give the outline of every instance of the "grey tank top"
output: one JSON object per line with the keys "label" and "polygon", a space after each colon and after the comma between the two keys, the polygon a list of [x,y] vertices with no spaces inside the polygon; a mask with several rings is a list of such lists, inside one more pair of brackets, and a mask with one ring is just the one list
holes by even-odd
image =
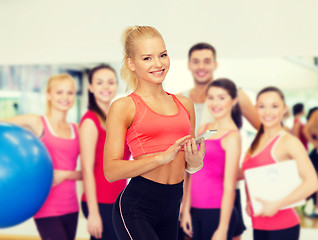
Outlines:
{"label": "grey tank top", "polygon": [[[211,113],[209,111],[205,103],[194,103],[193,101],[195,111],[196,121],[195,130],[195,134],[198,135],[198,129],[203,125],[210,122],[213,122],[213,118]],[[182,91],[182,95],[191,99],[190,97],[190,93],[191,89],[188,90],[183,92]]]}

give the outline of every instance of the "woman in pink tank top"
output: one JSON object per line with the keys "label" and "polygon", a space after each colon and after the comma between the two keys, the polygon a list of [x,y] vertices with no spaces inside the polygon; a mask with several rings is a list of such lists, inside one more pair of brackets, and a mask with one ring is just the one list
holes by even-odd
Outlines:
{"label": "woman in pink tank top", "polygon": [[204,159],[204,168],[190,176],[190,191],[186,188],[184,203],[185,205],[182,212],[181,225],[186,233],[191,236],[193,240],[200,240],[223,239],[232,240],[237,223],[237,214],[233,207],[235,195],[237,176],[241,151],[241,140],[239,130],[242,124],[241,113],[237,100],[237,90],[235,85],[230,79],[219,79],[214,81],[208,86],[207,93],[207,105],[213,116],[214,122],[201,126],[198,132],[203,132],[208,129],[218,129],[217,133],[205,141],[206,151]]}
{"label": "woman in pink tank top", "polygon": [[34,216],[35,222],[40,235],[41,239],[62,240],[74,240],[76,235],[79,208],[78,204],[75,181],[82,179],[81,171],[76,171],[76,166],[79,153],[79,139],[77,131],[77,126],[66,121],[68,111],[71,109],[75,101],[75,81],[69,74],[58,74],[50,78],[47,84],[46,90],[47,100],[47,112],[45,116],[27,114],[18,116],[4,120],[21,126],[29,130],[43,142],[51,156],[53,162],[54,176],[52,187],[50,192],[45,202],[41,208]]}
{"label": "woman in pink tank top", "polygon": [[[110,105],[117,92],[118,84],[116,73],[114,69],[108,65],[99,65],[90,70],[88,78],[89,82],[88,99],[88,110],[82,118],[80,124],[81,163],[83,174],[84,192],[82,198],[82,209],[84,214],[87,219],[87,229],[93,239],[117,240],[112,221],[112,211],[113,205],[118,195],[126,187],[126,180],[119,180],[111,183],[106,180],[103,170],[103,150],[106,136],[105,123]],[[126,146],[123,158],[128,160],[130,156],[129,148]]]}
{"label": "woman in pink tank top", "polygon": [[243,171],[249,169],[292,159],[296,160],[299,173],[303,181],[299,187],[282,199],[275,201],[266,201],[262,199],[257,200],[262,203],[263,207],[261,211],[254,213],[250,202],[248,202],[248,212],[251,216],[254,232],[254,240],[280,240],[282,239],[295,240],[299,239],[299,232],[300,230],[299,219],[296,212],[292,208],[282,209],[287,206],[306,198],[317,189],[317,177],[313,167],[307,155],[306,150],[298,138],[285,131],[282,125],[282,121],[283,115],[287,108],[285,104],[283,93],[276,87],[267,87],[260,91],[257,96],[256,110],[259,118],[262,124],[246,156],[242,166]]}

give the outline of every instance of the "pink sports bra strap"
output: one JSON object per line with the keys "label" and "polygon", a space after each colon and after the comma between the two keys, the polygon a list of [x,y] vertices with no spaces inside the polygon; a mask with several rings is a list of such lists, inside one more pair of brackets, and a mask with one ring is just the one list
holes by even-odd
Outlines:
{"label": "pink sports bra strap", "polygon": [[49,133],[51,132],[47,129],[49,128],[45,118],[44,116],[41,116],[42,121],[43,125],[43,131],[41,135],[45,134],[43,133],[45,132]]}
{"label": "pink sports bra strap", "polygon": [[179,109],[180,109],[180,106],[184,111],[185,109],[185,111],[189,117],[189,115],[188,111],[184,106],[174,94],[171,94],[167,92],[165,93],[169,94],[171,97],[172,95],[172,97],[176,103]]}
{"label": "pink sports bra strap", "polygon": [[209,123],[207,123],[204,128],[198,135],[199,135],[203,133],[207,130],[208,130]]}
{"label": "pink sports bra strap", "polygon": [[78,135],[78,130],[76,124],[72,123],[71,122],[72,129],[73,127],[74,137],[76,138],[80,137]]}
{"label": "pink sports bra strap", "polygon": [[277,142],[278,139],[286,133],[287,132],[283,131],[279,133],[278,132],[277,136],[274,137],[268,144],[264,149],[268,149],[266,148],[272,149],[273,145]]}
{"label": "pink sports bra strap", "polygon": [[226,137],[228,135],[233,132],[237,132],[239,130],[233,130],[235,129],[231,130],[224,134],[220,139],[222,139]]}

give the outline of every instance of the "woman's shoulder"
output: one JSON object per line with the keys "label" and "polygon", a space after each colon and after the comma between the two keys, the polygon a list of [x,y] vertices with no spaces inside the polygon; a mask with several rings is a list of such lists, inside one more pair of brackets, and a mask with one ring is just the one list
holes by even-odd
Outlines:
{"label": "woman's shoulder", "polygon": [[33,127],[36,129],[42,130],[43,126],[43,123],[45,116],[34,114],[30,114],[28,115],[29,117],[30,122],[34,123],[33,124]]}
{"label": "woman's shoulder", "polygon": [[176,94],[178,95],[174,95],[178,100],[188,111],[194,107],[193,105],[193,101],[188,97],[182,95]]}
{"label": "woman's shoulder", "polygon": [[108,113],[106,122],[106,126],[109,124],[115,124],[117,125],[123,123],[127,128],[130,126],[134,119],[136,114],[137,113],[135,104],[132,98],[128,96],[124,97],[122,97],[115,100],[111,105]]}
{"label": "woman's shoulder", "polygon": [[108,113],[108,117],[106,118],[114,118],[112,117],[119,119],[133,119],[135,115],[136,111],[136,107],[134,102],[132,98],[129,96],[125,96],[127,97],[122,97],[115,100],[111,105]]}
{"label": "woman's shoulder", "polygon": [[134,105],[133,99],[128,95],[129,96],[121,97],[117,99],[112,103],[110,108],[115,109],[119,108],[120,109],[130,107]]}
{"label": "woman's shoulder", "polygon": [[229,151],[234,152],[241,151],[241,136],[239,130],[234,128],[229,128],[231,129],[224,129],[224,131],[220,132],[221,136],[219,139],[221,140],[222,148],[227,152]]}
{"label": "woman's shoulder", "polygon": [[87,110],[82,117],[81,120],[82,121],[88,118],[97,118],[97,114],[93,111],[91,110]]}
{"label": "woman's shoulder", "polygon": [[235,128],[231,128],[227,129],[224,129],[224,133],[222,134],[222,138],[226,141],[241,141],[241,135],[239,129]]}
{"label": "woman's shoulder", "polygon": [[191,102],[192,104],[192,100],[188,97],[180,94],[172,94],[181,102],[190,103]]}
{"label": "woman's shoulder", "polygon": [[99,120],[97,114],[94,112],[90,110],[89,110],[82,116],[79,126],[80,128],[83,124],[85,121],[85,123],[91,121],[97,126],[99,124]]}
{"label": "woman's shoulder", "polygon": [[304,147],[300,140],[295,136],[288,132],[284,130],[283,131],[283,132],[278,140],[275,144],[275,151],[280,151],[278,152],[289,154],[296,151],[301,151],[302,147],[303,149]]}
{"label": "woman's shoulder", "polygon": [[283,134],[281,136],[274,146],[275,156],[285,156],[285,158],[289,159],[293,159],[295,155],[296,156],[299,156],[299,154],[305,154],[307,157],[307,151],[304,146],[299,139],[290,133],[284,130]]}
{"label": "woman's shoulder", "polygon": [[21,115],[16,117],[14,122],[12,123],[15,123],[21,126],[25,127],[38,137],[42,135],[44,125],[43,124],[44,120],[44,116],[35,114],[24,114],[26,115]]}
{"label": "woman's shoulder", "polygon": [[284,145],[288,148],[289,148],[293,146],[302,145],[302,144],[299,139],[300,138],[298,138],[289,132],[285,130],[283,130],[284,132],[282,134],[280,143]]}

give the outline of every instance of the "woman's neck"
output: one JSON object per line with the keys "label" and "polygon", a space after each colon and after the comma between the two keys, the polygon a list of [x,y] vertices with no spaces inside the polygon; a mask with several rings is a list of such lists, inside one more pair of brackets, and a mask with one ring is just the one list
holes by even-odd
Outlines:
{"label": "woman's neck", "polygon": [[277,126],[269,127],[268,128],[264,127],[264,129],[263,136],[268,139],[272,138],[273,137],[283,130],[283,127],[280,125]]}
{"label": "woman's neck", "polygon": [[157,97],[161,97],[162,95],[166,95],[166,93],[163,88],[162,85],[163,84],[139,84],[134,92],[135,92],[139,95],[144,97],[148,97],[150,96],[155,98]]}
{"label": "woman's neck", "polygon": [[111,103],[109,102],[104,102],[96,101],[97,104],[100,109],[104,114],[106,116],[107,116]]}
{"label": "woman's neck", "polygon": [[214,128],[219,129],[227,129],[235,127],[236,125],[231,116],[232,115],[226,115],[226,116],[219,118],[214,118],[214,125],[213,123]]}
{"label": "woman's neck", "polygon": [[50,122],[59,123],[65,123],[67,122],[66,117],[67,119],[67,112],[61,111],[57,111],[53,109],[51,111],[46,114],[46,117],[52,121]]}

